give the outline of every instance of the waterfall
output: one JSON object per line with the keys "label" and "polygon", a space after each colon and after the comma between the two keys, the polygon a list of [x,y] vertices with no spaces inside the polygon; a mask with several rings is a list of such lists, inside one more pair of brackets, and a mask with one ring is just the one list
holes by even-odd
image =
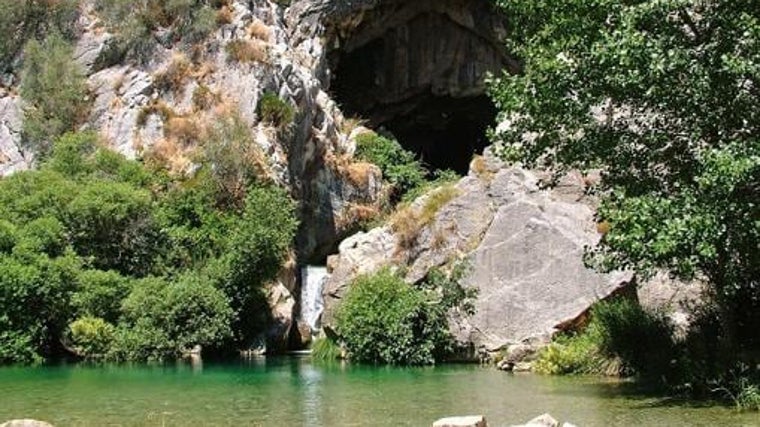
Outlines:
{"label": "waterfall", "polygon": [[301,269],[301,319],[308,324],[311,329],[312,333],[318,332],[320,326],[319,321],[321,315],[324,307],[322,292],[329,275],[326,267],[318,266],[307,266]]}

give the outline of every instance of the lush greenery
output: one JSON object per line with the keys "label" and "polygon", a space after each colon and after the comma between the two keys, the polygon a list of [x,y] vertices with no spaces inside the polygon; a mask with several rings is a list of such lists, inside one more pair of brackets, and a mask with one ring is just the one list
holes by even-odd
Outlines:
{"label": "lush greenery", "polygon": [[69,352],[82,356],[123,360],[157,360],[174,357],[196,345],[220,349],[246,346],[261,331],[269,311],[262,306],[261,285],[275,277],[295,232],[294,204],[283,190],[258,183],[257,177],[247,177],[247,191],[225,195],[227,188],[219,183],[208,162],[192,178],[175,182],[98,145],[96,137],[90,134],[68,134],[57,140],[48,159],[36,170],[17,173],[0,181],[0,313],[0,362],[31,362]]}
{"label": "lush greenery", "polygon": [[424,183],[427,172],[411,151],[406,150],[394,139],[371,132],[367,132],[357,136],[355,158],[375,164],[381,169],[384,179],[393,186],[394,196],[397,199],[416,188],[420,187]]}
{"label": "lush greenery", "polygon": [[592,309],[590,322],[582,332],[559,337],[548,347],[541,352],[535,366],[537,372],[549,374],[577,374],[636,375],[657,379],[674,379],[676,365],[672,363],[680,359],[679,352],[673,339],[673,330],[667,318],[663,315],[650,313],[642,309],[636,302],[626,298],[599,303]]}
{"label": "lush greenery", "polygon": [[465,271],[464,265],[458,264],[448,273],[438,270],[433,270],[427,280],[418,286],[408,285],[399,274],[388,269],[384,269],[372,275],[361,276],[354,281],[336,316],[338,333],[345,344],[350,359],[362,362],[413,365],[432,364],[441,360],[453,350],[453,346],[446,315],[451,310],[462,310],[471,313],[472,307],[471,303],[472,293],[461,288],[459,283]]}
{"label": "lush greenery", "polygon": [[89,110],[88,93],[84,72],[78,64],[73,61],[73,45],[58,32],[54,32],[42,40],[33,39],[25,46],[23,67],[21,77],[21,95],[27,104],[24,114],[23,142],[43,157],[48,153],[52,140],[66,132],[72,131],[85,120]]}
{"label": "lush greenery", "polygon": [[511,18],[510,48],[524,61],[524,71],[518,75],[503,75],[493,81],[490,90],[505,122],[496,136],[503,157],[530,165],[548,167],[559,174],[571,168],[601,170],[601,179],[594,187],[603,198],[599,216],[607,231],[599,246],[589,253],[588,262],[601,269],[632,268],[644,274],[662,268],[684,279],[699,278],[709,283],[715,305],[707,317],[719,320],[709,336],[713,343],[702,345],[703,353],[692,352],[693,363],[700,366],[700,381],[723,377],[738,364],[756,369],[760,344],[760,220],[760,10],[753,1],[645,1],[577,0],[551,1],[503,0],[498,2]]}

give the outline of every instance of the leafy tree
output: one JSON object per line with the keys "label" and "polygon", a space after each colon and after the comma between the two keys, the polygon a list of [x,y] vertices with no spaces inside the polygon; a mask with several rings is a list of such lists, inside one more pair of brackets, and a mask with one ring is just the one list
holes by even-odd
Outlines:
{"label": "leafy tree", "polygon": [[[432,364],[442,359],[451,349],[451,337],[445,315],[448,308],[435,292],[428,292],[407,284],[398,274],[386,269],[372,275],[362,276],[355,280],[348,294],[342,303],[336,316],[337,331],[344,342],[352,359],[363,362],[411,365]],[[438,283],[447,282],[442,276],[433,279]],[[443,298],[451,298],[447,289]]]}
{"label": "leafy tree", "polygon": [[168,283],[158,278],[150,278],[139,281],[123,304],[123,317],[120,330],[116,335],[116,342],[113,350],[117,358],[129,360],[161,360],[178,356],[196,345],[209,346],[218,346],[231,336],[230,324],[232,312],[223,293],[204,280],[195,275],[187,275]]}
{"label": "leafy tree", "polygon": [[688,0],[654,1],[570,0],[555,1],[498,0],[512,21],[509,46],[524,62],[523,73],[494,78],[490,91],[504,122],[498,129],[499,152],[503,157],[532,166],[545,167],[559,174],[571,168],[601,170],[601,179],[596,187],[603,199],[598,215],[608,229],[599,246],[589,253],[589,262],[602,269],[634,268],[645,274],[661,267],[683,278],[701,277],[707,280],[713,289],[723,327],[721,337],[729,352],[739,355],[760,345],[760,205],[760,10],[755,2],[747,0],[692,1]]}
{"label": "leafy tree", "polygon": [[86,117],[89,107],[87,86],[83,70],[73,59],[73,46],[56,31],[40,42],[33,38],[26,46],[24,52],[24,61],[21,84],[21,95],[27,104],[24,120],[23,131],[24,141],[44,157],[50,150],[52,141],[66,132],[73,131]]}

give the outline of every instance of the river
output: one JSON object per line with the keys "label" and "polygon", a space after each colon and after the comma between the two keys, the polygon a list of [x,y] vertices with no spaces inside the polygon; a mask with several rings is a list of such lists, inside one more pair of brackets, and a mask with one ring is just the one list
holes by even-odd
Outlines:
{"label": "river", "polygon": [[403,368],[313,364],[307,356],[248,360],[235,363],[175,364],[164,366],[112,366],[68,365],[0,368],[0,421],[15,418],[32,418],[45,420],[59,426],[429,426],[438,418],[452,415],[485,414],[491,426],[518,424],[545,412],[580,426],[645,426],[656,425],[679,426],[760,426],[760,415],[756,413],[739,413],[731,408],[717,405],[703,405],[657,398],[637,393],[630,383],[587,378],[508,374],[489,368],[470,365],[451,365],[423,368]]}

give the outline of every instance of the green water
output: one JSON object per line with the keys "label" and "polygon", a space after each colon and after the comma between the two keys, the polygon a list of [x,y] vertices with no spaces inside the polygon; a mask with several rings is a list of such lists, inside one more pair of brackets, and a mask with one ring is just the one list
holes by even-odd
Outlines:
{"label": "green water", "polygon": [[729,408],[717,406],[699,406],[638,395],[626,384],[587,378],[561,378],[501,373],[490,368],[462,365],[410,369],[375,367],[313,365],[307,358],[280,358],[240,362],[233,364],[175,365],[160,367],[132,366],[86,366],[80,365],[26,368],[0,368],[0,421],[13,418],[33,418],[47,420],[58,426],[310,426],[428,426],[438,418],[452,415],[485,414],[491,426],[509,425],[525,421],[545,411],[581,426],[637,425],[699,426],[760,426],[760,416],[756,413],[738,413]]}

